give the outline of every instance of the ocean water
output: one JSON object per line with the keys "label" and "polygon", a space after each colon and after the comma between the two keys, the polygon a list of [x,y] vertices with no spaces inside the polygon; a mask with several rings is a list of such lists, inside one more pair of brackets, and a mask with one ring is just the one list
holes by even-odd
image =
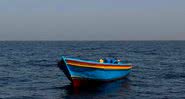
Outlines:
{"label": "ocean water", "polygon": [[[108,98],[115,99],[185,99],[185,41],[1,41],[0,44],[0,99],[110,99]],[[57,61],[62,55],[64,56],[73,57],[90,60],[97,60],[104,57],[116,57],[122,60],[122,61],[132,63],[134,67],[131,72],[127,79],[124,79],[113,82],[103,84],[103,85],[95,87],[89,87],[78,89],[72,87],[69,80],[65,76],[63,72],[57,67]]]}

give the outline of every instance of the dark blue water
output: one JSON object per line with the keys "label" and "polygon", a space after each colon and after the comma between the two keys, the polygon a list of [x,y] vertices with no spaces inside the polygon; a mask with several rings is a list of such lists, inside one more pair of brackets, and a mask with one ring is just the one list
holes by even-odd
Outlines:
{"label": "dark blue water", "polygon": [[[11,41],[12,42],[5,41],[1,41],[0,44],[0,98],[5,99],[61,99],[65,98],[70,99],[80,99],[78,98],[87,99],[103,99],[101,98],[107,99],[109,98],[122,99],[126,98],[133,99],[185,99],[185,41],[113,41],[103,42],[69,41],[58,41],[60,42],[52,41],[35,42],[29,41],[25,42]],[[70,83],[64,75],[62,71],[60,71],[56,64],[61,55],[71,57],[75,57],[83,59],[96,60],[105,57],[116,57],[126,62],[134,63],[134,67],[128,79],[125,79],[114,82],[109,83],[96,87],[92,87],[80,89],[75,89],[71,87]]]}

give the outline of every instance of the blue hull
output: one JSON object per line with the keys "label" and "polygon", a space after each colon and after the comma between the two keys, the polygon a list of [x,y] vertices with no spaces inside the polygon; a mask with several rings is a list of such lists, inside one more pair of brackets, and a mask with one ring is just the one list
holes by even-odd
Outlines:
{"label": "blue hull", "polygon": [[75,78],[86,79],[92,80],[105,81],[109,81],[118,79],[126,77],[130,72],[132,70],[106,70],[102,69],[90,68],[86,68],[73,66],[67,65],[68,70],[70,74],[71,78]]}
{"label": "blue hull", "polygon": [[115,80],[126,77],[130,72],[131,70],[131,65],[129,64],[107,64],[95,62],[79,60],[75,59],[65,58],[63,56],[58,65],[59,67],[64,73],[69,80],[70,80],[73,84],[74,80],[80,80],[101,81],[110,81]]}

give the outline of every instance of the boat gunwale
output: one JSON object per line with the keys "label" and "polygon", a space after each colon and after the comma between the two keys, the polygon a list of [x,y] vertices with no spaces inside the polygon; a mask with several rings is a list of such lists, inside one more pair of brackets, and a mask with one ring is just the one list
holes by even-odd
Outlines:
{"label": "boat gunwale", "polygon": [[126,63],[116,64],[106,63],[102,63],[94,61],[84,60],[73,58],[65,58],[66,62],[68,60],[70,60],[78,62],[82,62],[91,64],[100,65],[104,65],[108,66],[106,65],[110,66],[108,65],[115,66],[132,66],[132,64],[130,63]]}
{"label": "boat gunwale", "polygon": [[129,70],[133,67],[132,66],[131,64],[106,64],[95,62],[93,62],[89,61],[89,62],[81,60],[71,59],[72,58],[68,59],[70,58],[66,59],[67,66],[68,65],[77,67],[86,68],[93,68],[97,69],[112,70]]}

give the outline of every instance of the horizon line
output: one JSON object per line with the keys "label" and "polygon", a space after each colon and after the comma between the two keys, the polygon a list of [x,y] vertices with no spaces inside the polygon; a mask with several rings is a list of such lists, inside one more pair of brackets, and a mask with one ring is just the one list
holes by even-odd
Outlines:
{"label": "horizon line", "polygon": [[185,41],[185,40],[0,40],[0,42],[6,41],[4,42],[9,41],[29,41],[27,42],[32,41]]}

